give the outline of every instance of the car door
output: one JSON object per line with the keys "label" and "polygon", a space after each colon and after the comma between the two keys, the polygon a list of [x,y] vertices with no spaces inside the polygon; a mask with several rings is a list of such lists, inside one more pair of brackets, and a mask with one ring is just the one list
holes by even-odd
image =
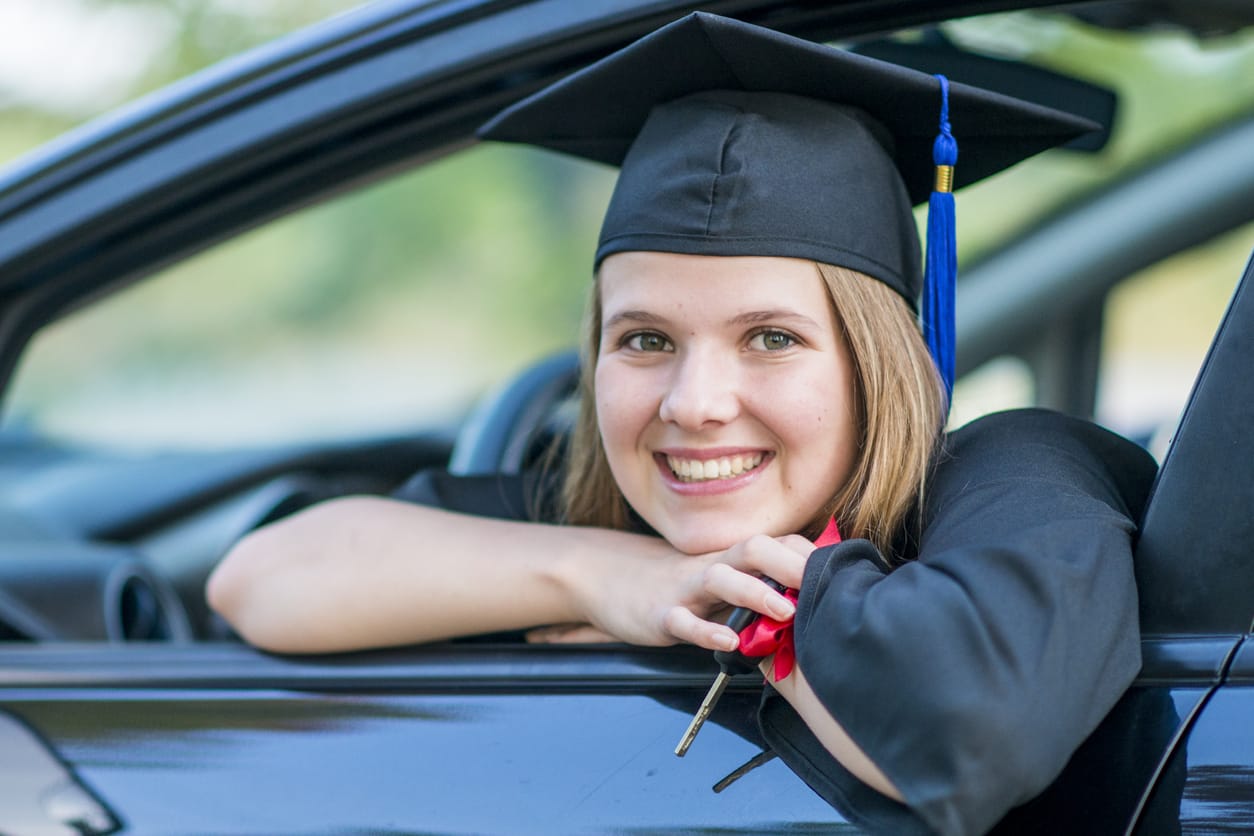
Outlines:
{"label": "car door", "polygon": [[[765,764],[716,794],[712,786],[760,751],[754,719],[760,686],[747,676],[735,682],[687,756],[681,760],[672,751],[714,672],[708,654],[675,650],[532,647],[512,645],[448,645],[336,658],[292,659],[269,657],[238,645],[210,647],[7,648],[0,652],[0,707],[38,732],[79,781],[122,824],[123,832],[141,834],[360,832],[521,833],[584,832],[842,832],[841,818],[777,761]],[[0,810],[38,810],[51,819],[61,810],[49,797],[15,799],[0,789]],[[6,768],[28,768],[10,753],[0,756]]]}
{"label": "car door", "polygon": [[1194,720],[1187,734],[1164,764],[1153,794],[1148,797],[1135,831],[1138,835],[1165,832],[1200,833],[1245,833],[1254,827],[1254,722],[1254,647],[1247,636],[1227,666],[1223,686],[1212,694]]}

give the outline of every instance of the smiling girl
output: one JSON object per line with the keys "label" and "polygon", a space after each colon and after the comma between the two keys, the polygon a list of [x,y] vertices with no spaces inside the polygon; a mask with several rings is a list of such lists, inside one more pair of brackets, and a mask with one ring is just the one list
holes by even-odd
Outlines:
{"label": "smiling girl", "polygon": [[[484,129],[487,137],[530,142],[623,167],[601,234],[585,349],[583,395],[555,519],[527,519],[529,481],[487,480],[476,489],[444,474],[426,474],[401,494],[439,507],[369,496],[329,501],[259,530],[239,543],[210,578],[209,601],[249,642],[281,652],[327,652],[527,629],[535,641],[613,640],[734,650],[739,636],[721,622],[732,606],[795,621],[797,665],[767,688],[760,720],[765,740],[818,792],[858,824],[888,832],[979,833],[1048,785],[1130,682],[1140,664],[1130,546],[1134,519],[1155,469],[1146,454],[1094,426],[1039,411],[993,416],[940,441],[952,360],[943,283],[924,318],[941,373],[931,360],[914,312],[923,274],[912,208],[932,191],[932,141],[948,107],[977,150],[967,180],[978,179],[1091,127],[1067,115],[710,15],[696,14],[669,26],[511,108]],[[815,538],[833,527],[845,540],[816,550]],[[800,592],[796,605],[765,582],[768,577]]]}
{"label": "smiling girl", "polygon": [[[593,407],[608,467],[624,501],[679,551],[697,555],[761,534],[778,535],[821,529],[833,498],[848,480],[857,449],[853,364],[827,290],[814,263],[792,259],[757,257],[727,258],[632,251],[608,257],[599,277],[601,325],[597,339]],[[584,496],[582,485],[574,484],[570,493]]]}
{"label": "smiling girl", "polygon": [[[871,540],[887,551],[919,489],[935,449],[943,406],[940,386],[910,309],[890,288],[847,269],[793,258],[696,256],[651,252],[629,252],[607,258],[599,274],[585,354],[597,358],[577,426],[565,497],[570,522],[624,529],[632,508],[680,551],[702,554],[757,534],[803,533],[815,537],[838,511],[842,530]],[[866,406],[892,403],[892,412]]]}

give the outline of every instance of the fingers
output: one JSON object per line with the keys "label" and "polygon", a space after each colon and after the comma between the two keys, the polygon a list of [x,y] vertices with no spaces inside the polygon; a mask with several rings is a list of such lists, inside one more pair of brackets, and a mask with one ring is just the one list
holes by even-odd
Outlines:
{"label": "fingers", "polygon": [[[641,562],[640,571],[631,573],[614,587],[613,594],[605,594],[605,585],[597,585],[603,593],[591,597],[583,615],[601,632],[631,643],[656,646],[684,642],[711,650],[734,650],[740,643],[735,632],[724,624],[726,609],[741,606],[781,621],[793,617],[796,606],[762,579],[766,576],[794,589],[800,585],[808,555],[814,545],[802,537],[757,536],[724,550],[696,556],[675,553]],[[605,640],[569,628],[552,628],[530,632],[527,640],[541,642],[564,642]]]}
{"label": "fingers", "polygon": [[787,547],[802,557],[807,558],[816,548],[815,543],[800,535],[794,534],[775,538],[776,542]]}
{"label": "fingers", "polygon": [[664,629],[678,640],[690,643],[709,650],[734,650],[738,645],[739,639],[735,632],[724,625],[702,619],[687,608],[682,606],[668,608],[663,619]]}
{"label": "fingers", "polygon": [[[759,577],[740,570],[727,563],[715,562],[707,566],[700,578],[702,597],[731,607],[744,607],[782,621],[791,618],[795,613],[795,605]],[[710,650],[733,650],[739,645],[739,638],[733,629],[713,620],[719,615],[698,605],[695,612],[691,605],[680,605],[667,608],[662,620],[663,630],[677,640],[690,643]],[[786,564],[785,556],[804,565],[804,557],[786,546],[765,538],[766,543],[754,544],[753,550],[775,552],[776,560],[767,562]],[[696,612],[705,612],[705,618]],[[784,574],[792,572],[790,567]]]}
{"label": "fingers", "polygon": [[707,594],[734,606],[745,607],[784,621],[794,615],[795,607],[787,598],[767,585],[762,579],[745,573],[723,563],[717,563],[710,566],[704,574],[704,588]]}
{"label": "fingers", "polygon": [[717,560],[743,572],[770,577],[790,588],[799,588],[807,559],[814,548],[813,543],[798,535],[790,535],[778,538],[758,535],[734,546],[721,554]]}

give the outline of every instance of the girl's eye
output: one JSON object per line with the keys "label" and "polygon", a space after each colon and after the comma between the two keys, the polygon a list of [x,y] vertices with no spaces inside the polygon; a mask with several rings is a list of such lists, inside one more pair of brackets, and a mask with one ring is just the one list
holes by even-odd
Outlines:
{"label": "girl's eye", "polygon": [[627,347],[635,351],[648,352],[654,352],[669,351],[671,347],[668,339],[658,333],[640,332],[629,336],[626,342]]}
{"label": "girl's eye", "polygon": [[796,342],[795,338],[783,331],[764,331],[754,335],[752,342],[753,347],[768,351],[777,351],[792,347]]}

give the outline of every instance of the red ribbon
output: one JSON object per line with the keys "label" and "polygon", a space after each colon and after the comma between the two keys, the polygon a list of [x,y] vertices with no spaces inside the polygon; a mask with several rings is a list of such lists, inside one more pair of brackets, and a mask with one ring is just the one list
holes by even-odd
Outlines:
{"label": "red ribbon", "polygon": [[[774,654],[773,665],[773,681],[777,682],[790,675],[795,663],[795,651],[793,639],[793,617],[780,621],[765,615],[760,615],[739,633],[740,642],[739,649],[742,654],[751,658],[760,658]],[[797,591],[790,588],[781,593],[796,606],[797,601]]]}
{"label": "red ribbon", "polygon": [[[760,615],[739,633],[740,642],[739,649],[742,654],[751,658],[760,658],[773,655],[772,671],[773,681],[778,682],[792,673],[796,658],[794,642],[793,617],[780,621],[765,615]],[[841,542],[841,537],[834,517],[814,544],[820,548]],[[798,599],[798,591],[790,588],[784,590],[783,595],[796,606]]]}

